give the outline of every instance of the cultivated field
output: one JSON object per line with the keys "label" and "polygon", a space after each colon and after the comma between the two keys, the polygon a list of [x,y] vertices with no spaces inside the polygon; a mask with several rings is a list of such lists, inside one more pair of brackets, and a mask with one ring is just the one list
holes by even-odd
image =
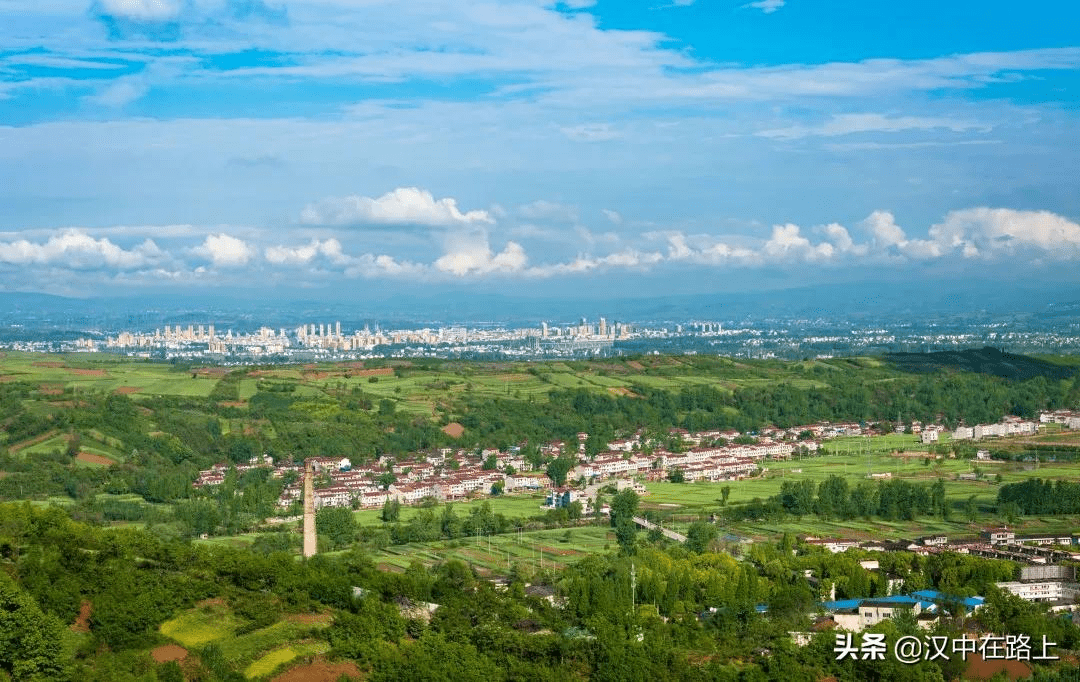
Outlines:
{"label": "cultivated field", "polygon": [[191,609],[161,624],[160,633],[188,649],[198,649],[212,643],[218,646],[224,660],[245,671],[245,677],[252,678],[266,676],[299,657],[328,652],[328,644],[311,639],[316,631],[331,624],[329,616],[296,615],[286,616],[272,625],[243,634],[236,634],[245,621],[233,613],[230,608],[218,599]]}

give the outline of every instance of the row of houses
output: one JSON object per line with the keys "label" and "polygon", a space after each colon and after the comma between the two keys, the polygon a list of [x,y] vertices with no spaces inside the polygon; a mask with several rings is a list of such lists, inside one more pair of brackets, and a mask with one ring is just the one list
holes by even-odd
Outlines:
{"label": "row of houses", "polygon": [[987,437],[997,437],[1035,435],[1038,431],[1038,423],[1028,420],[1024,420],[1018,417],[1009,416],[1004,418],[1001,422],[994,424],[980,424],[972,426],[959,426],[952,433],[952,440],[980,440]]}
{"label": "row of houses", "polygon": [[1064,410],[1057,410],[1055,411],[1042,412],[1039,419],[1040,423],[1047,424],[1051,423],[1064,425],[1070,429],[1080,429],[1080,411]]}

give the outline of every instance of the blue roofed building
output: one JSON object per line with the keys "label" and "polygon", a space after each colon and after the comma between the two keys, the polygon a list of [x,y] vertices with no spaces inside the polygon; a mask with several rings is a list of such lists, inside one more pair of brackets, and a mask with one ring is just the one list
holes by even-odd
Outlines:
{"label": "blue roofed building", "polygon": [[895,595],[886,597],[858,598],[825,602],[821,604],[822,609],[830,614],[841,629],[857,632],[894,617],[903,611],[911,611],[922,628],[929,628],[934,624],[940,615],[953,612],[949,604],[961,604],[966,613],[970,613],[982,606],[984,599],[980,597],[960,598],[932,590],[922,590],[908,595]]}

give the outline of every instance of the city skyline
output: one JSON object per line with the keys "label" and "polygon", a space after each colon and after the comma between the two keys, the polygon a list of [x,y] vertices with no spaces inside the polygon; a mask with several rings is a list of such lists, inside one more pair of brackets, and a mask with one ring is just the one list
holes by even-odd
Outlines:
{"label": "city skyline", "polygon": [[672,3],[510,0],[455,6],[421,0],[394,2],[183,0],[56,0],[29,6],[0,2],[0,216],[0,289],[86,296],[132,291],[303,292],[346,296],[346,289],[402,287],[436,298],[444,286],[527,295],[538,289],[611,295],[791,287],[806,283],[972,278],[991,291],[1001,280],[1077,281],[1072,266],[1080,256],[1079,114],[1076,105],[1080,50],[1073,32],[1080,10],[1063,0],[1020,11],[1005,2],[904,3],[684,0]]}

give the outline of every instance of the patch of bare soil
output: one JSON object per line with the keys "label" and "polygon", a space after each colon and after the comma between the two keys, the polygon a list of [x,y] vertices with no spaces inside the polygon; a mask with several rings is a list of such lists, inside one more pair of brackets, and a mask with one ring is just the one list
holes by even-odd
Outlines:
{"label": "patch of bare soil", "polygon": [[630,367],[636,370],[644,370],[645,368],[640,362],[636,361],[629,361],[625,364]]}
{"label": "patch of bare soil", "polygon": [[184,648],[175,644],[167,644],[157,647],[151,651],[151,656],[156,663],[163,663],[171,661],[183,661],[188,655],[188,651]]}
{"label": "patch of bare soil", "polygon": [[56,361],[36,361],[31,364],[35,367],[50,368],[66,368],[66,364],[62,362]]}
{"label": "patch of bare soil", "polygon": [[1033,674],[1032,667],[1022,661],[998,659],[985,660],[977,653],[968,655],[968,666],[962,676],[966,679],[977,679],[984,680],[989,679],[1003,671],[1009,680],[1026,679]]}
{"label": "patch of bare soil", "polygon": [[273,678],[273,682],[336,682],[343,675],[351,677],[360,677],[361,672],[354,662],[347,662],[332,664],[324,662],[316,662],[309,664],[295,667],[278,676]]}
{"label": "patch of bare soil", "polygon": [[140,387],[124,386],[119,386],[114,392],[118,394],[131,394],[140,392],[142,390]]}
{"label": "patch of bare soil", "polygon": [[442,431],[453,438],[459,438],[464,432],[464,427],[459,423],[453,422],[443,427]]}
{"label": "patch of bare soil", "polygon": [[74,622],[70,627],[71,631],[85,633],[90,631],[89,623],[89,619],[92,613],[92,603],[86,599],[81,602],[79,613]]}
{"label": "patch of bare soil", "polygon": [[80,452],[76,457],[77,460],[88,463],[93,464],[108,466],[115,464],[114,461],[106,457],[92,453],[86,452]]}
{"label": "patch of bare soil", "polygon": [[43,395],[62,395],[64,388],[62,384],[46,384],[44,383],[39,385],[38,391]]}
{"label": "patch of bare soil", "polygon": [[607,389],[611,394],[634,398],[639,398],[642,397],[631,390],[625,387],[610,387]]}
{"label": "patch of bare soil", "polygon": [[108,376],[105,370],[95,369],[83,369],[66,367],[65,370],[72,374],[83,376],[104,377]]}
{"label": "patch of bare soil", "polygon": [[378,376],[388,376],[393,375],[394,370],[391,368],[378,368],[374,369],[368,369],[349,372],[353,376],[363,377]]}

